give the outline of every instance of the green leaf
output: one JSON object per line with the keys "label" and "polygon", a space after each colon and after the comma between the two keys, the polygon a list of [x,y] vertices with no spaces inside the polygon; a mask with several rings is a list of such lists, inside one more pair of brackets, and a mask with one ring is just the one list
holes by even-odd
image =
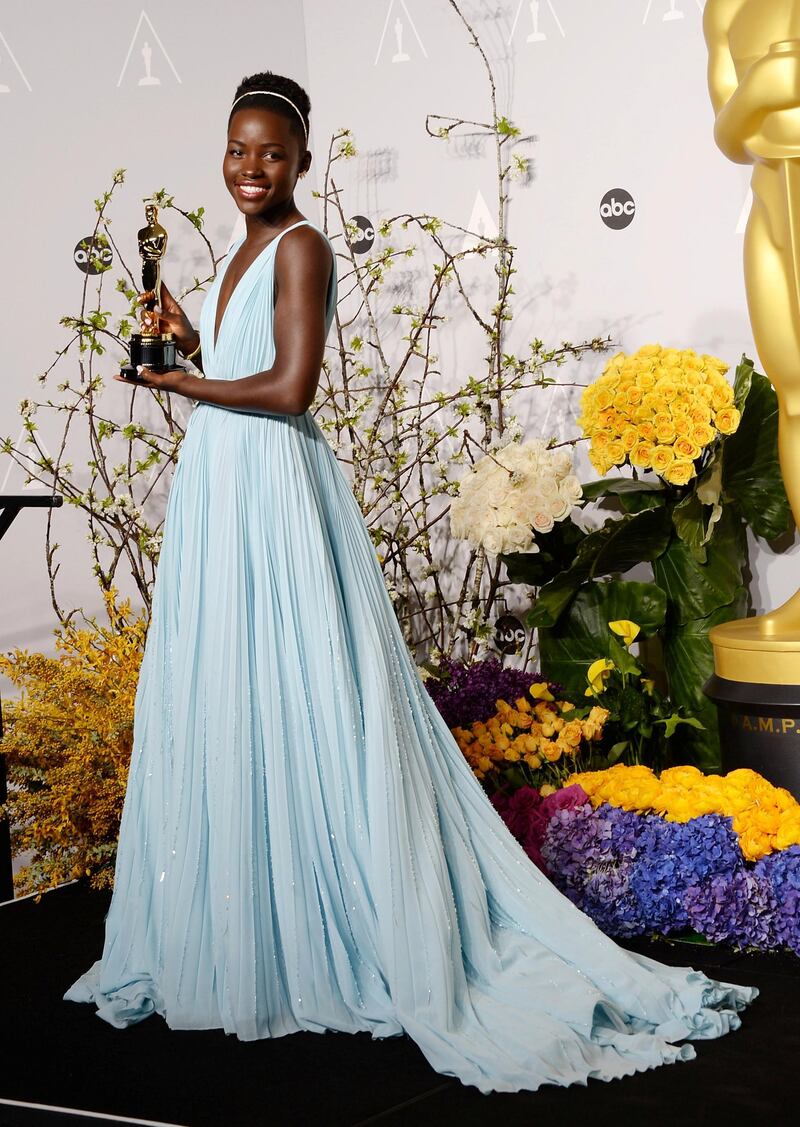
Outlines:
{"label": "green leaf", "polygon": [[725,497],[735,504],[756,535],[768,539],[773,539],[795,527],[782,478],[778,454],[778,406],[776,393],[766,377],[752,370],[752,364],[748,361],[751,367],[742,417],[738,430],[724,440],[723,489]]}
{"label": "green leaf", "polygon": [[734,387],[734,404],[741,412],[744,408],[744,405],[749,393],[754,372],[754,363],[744,353],[735,372]]}
{"label": "green leaf", "polygon": [[704,726],[695,716],[689,716],[683,717],[676,712],[665,718],[657,719],[653,722],[665,725],[665,738],[668,739],[672,738],[678,726],[682,724],[688,725],[700,730],[704,730]]}
{"label": "green leaf", "polygon": [[578,546],[586,537],[586,533],[570,520],[557,522],[549,534],[534,534],[541,550],[537,553],[517,553],[503,554],[499,557],[505,564],[509,580],[528,584],[539,588],[568,568],[574,560]]}
{"label": "green leaf", "polygon": [[626,740],[625,741],[621,741],[613,745],[608,752],[607,757],[608,766],[614,765],[630,747],[630,741]]}
{"label": "green leaf", "polygon": [[[597,480],[582,485],[583,498],[588,501],[594,501],[607,496],[615,496],[619,497],[635,495],[651,494],[655,495],[666,493],[660,481],[644,481],[627,478],[614,477]],[[663,503],[663,497],[656,500],[656,503]]]}
{"label": "green leaf", "polygon": [[704,517],[703,505],[694,491],[680,502],[674,506],[672,513],[673,522],[678,536],[689,549],[694,559],[701,564],[706,563],[707,555],[704,545],[706,531]]}
{"label": "green leaf", "polygon": [[609,637],[607,645],[608,657],[613,661],[615,666],[621,673],[634,675],[641,674],[641,668],[627,648],[623,645],[611,634]]}
{"label": "green leaf", "polygon": [[607,622],[619,619],[629,619],[641,626],[641,636],[653,635],[663,625],[666,613],[666,600],[663,592],[656,584],[616,580],[589,583],[578,593],[568,610],[553,628],[539,628],[538,637],[541,667],[545,675],[564,684],[568,691],[582,698],[587,684],[586,673],[591,662],[608,653],[610,636]]}
{"label": "green leaf", "polygon": [[746,614],[748,598],[745,588],[739,587],[731,604],[719,608],[707,617],[676,624],[663,632],[662,642],[671,702],[704,726],[702,730],[690,725],[673,744],[672,755],[679,762],[689,761],[706,771],[719,771],[721,759],[716,705],[703,694],[703,686],[714,672],[713,651],[707,633],[714,626]]}
{"label": "green leaf", "polygon": [[573,564],[543,587],[527,619],[530,626],[553,626],[580,589],[587,581],[609,574],[623,574],[641,562],[650,561],[664,552],[672,533],[672,525],[668,511],[663,507],[608,520],[602,527],[585,536],[578,546]]}
{"label": "green leaf", "polygon": [[721,607],[732,603],[742,582],[742,567],[746,557],[746,544],[744,528],[739,515],[732,507],[726,507],[718,523],[716,533],[708,545],[706,563],[698,562],[685,542],[675,535],[663,553],[653,563],[655,579],[666,595],[670,609],[670,622],[677,625],[706,617]]}

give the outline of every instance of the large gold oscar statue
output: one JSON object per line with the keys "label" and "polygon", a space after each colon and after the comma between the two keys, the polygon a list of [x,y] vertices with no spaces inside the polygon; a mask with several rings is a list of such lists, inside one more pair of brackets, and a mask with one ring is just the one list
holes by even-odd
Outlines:
{"label": "large gold oscar statue", "polygon": [[[704,30],[709,52],[708,84],[716,118],[714,136],[723,153],[737,163],[752,164],[753,203],[745,234],[744,265],[748,309],[759,358],[777,393],[779,408],[779,449],[782,474],[796,524],[800,525],[800,0],[706,0]],[[711,631],[716,674],[729,681],[777,685],[800,685],[800,591],[778,609],[765,615],[720,625]]]}

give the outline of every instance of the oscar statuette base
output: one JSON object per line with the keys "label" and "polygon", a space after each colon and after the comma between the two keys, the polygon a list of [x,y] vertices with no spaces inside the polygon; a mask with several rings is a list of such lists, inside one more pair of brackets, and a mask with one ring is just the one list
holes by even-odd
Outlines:
{"label": "oscar statuette base", "polygon": [[131,335],[130,356],[130,363],[120,368],[121,375],[132,382],[137,382],[137,365],[146,366],[155,372],[163,372],[177,368],[177,348],[173,334],[154,334],[136,333]]}
{"label": "oscar statuette base", "polygon": [[774,784],[786,788],[800,800],[800,633],[766,635],[760,618],[749,618],[719,625],[709,632],[713,648],[715,672],[704,687],[704,692],[717,705],[723,773],[740,767],[757,771]]}

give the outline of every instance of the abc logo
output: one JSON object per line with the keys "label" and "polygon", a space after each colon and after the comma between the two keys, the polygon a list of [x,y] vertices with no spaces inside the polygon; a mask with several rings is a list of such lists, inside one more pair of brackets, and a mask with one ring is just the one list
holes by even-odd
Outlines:
{"label": "abc logo", "polygon": [[110,267],[113,259],[113,254],[105,235],[97,234],[80,239],[73,252],[73,259],[77,267],[86,274],[95,275],[103,272]]}
{"label": "abc logo", "polygon": [[525,643],[526,633],[524,625],[517,617],[509,614],[503,614],[495,622],[494,642],[497,649],[504,654],[514,654],[519,653]]}
{"label": "abc logo", "polygon": [[616,188],[606,193],[600,202],[600,215],[604,223],[611,229],[620,230],[629,226],[633,220],[636,212],[636,205],[633,198],[627,190],[620,188]]}
{"label": "abc logo", "polygon": [[349,243],[350,248],[354,253],[363,254],[370,250],[375,240],[375,230],[373,225],[369,219],[360,215],[353,215],[349,222],[356,228],[356,232],[353,238]]}

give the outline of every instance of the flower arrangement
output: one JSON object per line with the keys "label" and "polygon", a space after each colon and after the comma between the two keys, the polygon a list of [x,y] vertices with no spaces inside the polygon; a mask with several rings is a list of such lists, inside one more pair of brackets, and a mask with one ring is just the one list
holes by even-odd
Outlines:
{"label": "flower arrangement", "polygon": [[8,655],[0,654],[0,671],[24,691],[19,699],[4,703],[5,732],[1,747],[6,763],[10,793],[0,812],[10,819],[13,852],[33,851],[33,860],[15,875],[15,893],[40,892],[71,879],[87,876],[95,889],[112,885],[117,839],[132,746],[135,691],[146,637],[146,617],[133,615],[129,600],[116,604],[116,588],[104,593],[110,625],[104,627],[91,618],[87,630],[69,624],[55,630],[58,658],[16,649]]}
{"label": "flower arrangement", "polygon": [[776,787],[754,771],[745,769],[734,770],[725,775],[705,775],[690,765],[669,768],[657,776],[649,767],[618,764],[608,770],[574,775],[569,782],[580,785],[594,806],[605,804],[638,813],[657,813],[670,822],[685,823],[700,816],[713,814],[731,818],[732,827],[738,837],[742,853],[747,860],[755,861],[774,851],[800,844],[800,803],[784,788]]}
{"label": "flower arrangement", "polygon": [[580,425],[590,444],[589,459],[596,470],[603,476],[613,467],[625,465],[654,472],[671,485],[684,486],[697,475],[697,463],[721,436],[736,432],[742,415],[734,404],[734,390],[724,376],[729,366],[714,356],[650,344],[630,355],[620,352],[609,360],[600,377],[583,392]]}
{"label": "flower arrangement", "polygon": [[583,718],[571,702],[555,700],[546,683],[532,683],[526,696],[520,696],[512,704],[502,699],[496,701],[496,713],[487,722],[477,721],[467,727],[457,726],[452,729],[454,737],[478,779],[493,788],[509,784],[512,788],[528,785],[559,785],[575,770],[578,763],[592,759],[593,745],[601,738],[608,711],[594,705]]}
{"label": "flower arrangement", "polygon": [[569,517],[582,492],[579,480],[572,472],[572,454],[562,449],[551,450],[541,439],[522,443],[511,442],[479,460],[459,483],[459,490],[450,507],[450,530],[454,537],[468,540],[473,548],[483,547],[487,553],[496,556],[502,553],[537,553],[539,549],[535,534],[545,534],[551,531],[556,523]]}
{"label": "flower arrangement", "polygon": [[580,783],[572,783],[562,790],[546,796],[532,788],[519,789],[511,798],[497,794],[492,800],[508,827],[526,851],[558,887],[606,933],[617,937],[694,932],[710,941],[766,949],[786,946],[800,955],[800,846],[792,845],[763,857],[754,864],[746,859],[729,816],[707,812],[680,823],[653,813],[641,813],[606,803],[595,806]]}
{"label": "flower arrangement", "polygon": [[[599,527],[586,530],[576,520],[566,519],[539,539],[540,553],[512,553],[502,557],[511,582],[524,582],[537,590],[526,624],[537,629],[541,669],[564,685],[569,696],[582,693],[587,669],[603,652],[607,621],[633,618],[648,636],[657,635],[670,698],[683,717],[699,720],[698,727],[682,729],[683,755],[708,771],[719,769],[721,759],[716,707],[701,689],[714,671],[709,629],[749,613],[748,534],[773,541],[794,527],[778,459],[776,395],[768,380],[743,356],[731,385],[725,377],[726,365],[715,357],[649,344],[630,357],[619,353],[585,392],[581,420],[595,468],[605,473],[613,467],[627,471],[585,484],[580,505],[595,504],[614,513]],[[628,580],[627,572],[648,564],[652,581]]]}
{"label": "flower arrangement", "polygon": [[[435,664],[427,664],[419,668],[427,690],[449,727],[468,726],[477,721],[486,721],[495,714],[497,699],[513,700],[528,691],[533,685],[547,683],[541,675],[509,666],[505,667],[494,657],[468,662],[443,657]],[[562,686],[549,682],[548,689],[553,696],[564,697]]]}

